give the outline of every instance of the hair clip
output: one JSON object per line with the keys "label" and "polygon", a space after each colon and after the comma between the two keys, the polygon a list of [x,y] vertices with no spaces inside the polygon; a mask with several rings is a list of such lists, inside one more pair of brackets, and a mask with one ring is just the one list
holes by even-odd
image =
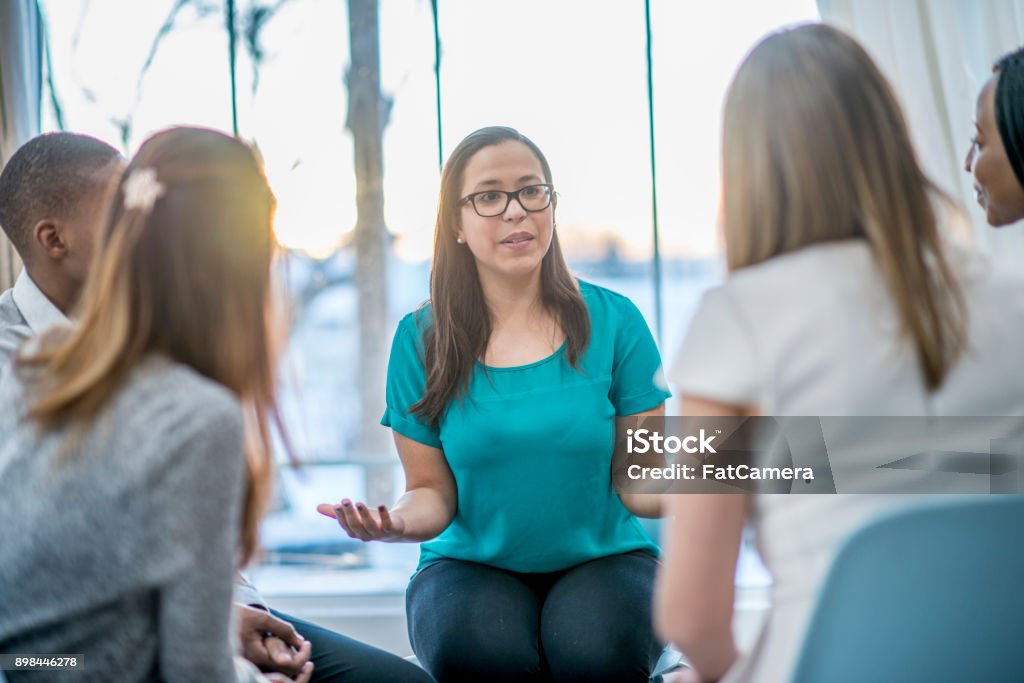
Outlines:
{"label": "hair clip", "polygon": [[127,210],[139,209],[146,213],[150,212],[158,199],[166,194],[166,186],[157,179],[156,170],[152,168],[135,169],[124,182],[123,188],[124,196],[124,205]]}

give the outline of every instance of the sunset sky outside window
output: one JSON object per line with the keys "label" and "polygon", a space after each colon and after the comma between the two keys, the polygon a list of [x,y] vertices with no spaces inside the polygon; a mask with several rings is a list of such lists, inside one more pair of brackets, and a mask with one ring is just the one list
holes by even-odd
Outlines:
{"label": "sunset sky outside window", "polygon": [[[613,241],[627,260],[651,257],[651,213],[643,2],[440,0],[444,155],[467,133],[486,124],[511,124],[535,140],[549,157],[560,197],[558,225],[569,251],[599,251]],[[277,231],[282,244],[320,257],[332,253],[355,223],[351,135],[344,129],[346,98],[343,77],[349,54],[346,6],[342,0],[291,0],[268,21],[259,41],[264,54],[255,89],[252,64],[244,49],[238,51],[239,126],[242,136],[255,141],[265,156],[268,174],[279,200]],[[230,129],[229,79],[222,4],[203,1],[185,6],[163,40],[143,78],[139,78],[155,37],[170,13],[175,0],[136,3],[119,0],[49,0],[42,3],[48,25],[55,83],[68,128],[120,143],[119,122],[132,119],[125,152],[132,153],[149,133],[174,123],[188,123]],[[715,225],[719,192],[719,118],[725,87],[746,51],[766,31],[788,23],[818,18],[814,0],[687,2],[652,1],[656,143],[662,248],[668,257],[713,255],[719,248]],[[386,0],[380,4],[382,88],[395,101],[385,136],[385,213],[399,257],[416,262],[429,259],[438,182],[432,14],[428,0]],[[50,115],[43,128],[56,127]]]}

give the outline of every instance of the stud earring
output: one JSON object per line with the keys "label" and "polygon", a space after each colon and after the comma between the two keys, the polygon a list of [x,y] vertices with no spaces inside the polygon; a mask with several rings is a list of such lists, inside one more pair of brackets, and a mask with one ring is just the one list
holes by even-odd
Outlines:
{"label": "stud earring", "polygon": [[461,236],[456,238],[456,240],[458,244],[462,244],[466,242],[465,241]]}

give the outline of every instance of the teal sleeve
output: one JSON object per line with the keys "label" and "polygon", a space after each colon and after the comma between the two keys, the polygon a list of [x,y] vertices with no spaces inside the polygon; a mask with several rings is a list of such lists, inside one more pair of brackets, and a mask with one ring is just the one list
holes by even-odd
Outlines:
{"label": "teal sleeve", "polygon": [[425,370],[414,317],[409,315],[399,325],[392,344],[387,372],[386,391],[386,407],[381,424],[410,439],[438,449],[442,448],[439,428],[430,426],[425,419],[410,412],[410,408],[422,398],[425,388]]}
{"label": "teal sleeve", "polygon": [[618,416],[632,415],[655,408],[671,396],[665,382],[659,350],[643,316],[634,304],[624,297],[620,297],[614,333],[615,341],[610,398]]}

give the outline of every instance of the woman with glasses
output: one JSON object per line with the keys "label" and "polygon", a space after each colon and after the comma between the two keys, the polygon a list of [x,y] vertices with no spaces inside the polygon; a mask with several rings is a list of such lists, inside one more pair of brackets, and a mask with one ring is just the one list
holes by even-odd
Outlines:
{"label": "woman with glasses", "polygon": [[[1023,278],[998,272],[979,255],[952,244],[941,231],[938,212],[952,207],[919,166],[902,112],[891,87],[863,48],[837,28],[812,23],[767,36],[746,57],[730,86],[723,111],[722,159],[723,219],[729,275],[723,285],[704,294],[670,375],[682,392],[682,416],[953,416],[1024,415],[1024,388],[1018,368],[1024,321]],[[790,681],[821,584],[841,542],[872,516],[916,501],[912,495],[872,495],[840,489],[839,493],[672,495],[664,561],[657,590],[656,619],[661,634],[678,646],[693,664],[680,681]],[[744,526],[749,523],[772,579],[771,610],[752,653],[740,658],[732,634],[735,570]],[[834,420],[828,448],[836,472],[877,472],[909,452],[885,430],[837,428]],[[893,477],[869,477],[873,493],[886,494],[924,482],[936,487],[932,472],[905,470]],[[1013,434],[983,433],[983,442]],[[873,678],[888,681],[885,669]]]}
{"label": "woman with glasses", "polygon": [[996,228],[1024,219],[1024,48],[1001,57],[993,67],[993,73],[979,93],[976,104],[975,133],[966,159],[965,170],[974,175],[976,199],[986,213],[986,221]]}
{"label": "woman with glasses", "polygon": [[422,542],[420,563],[406,594],[410,636],[416,655],[439,681],[645,681],[661,650],[652,632],[650,604],[657,549],[634,515],[659,516],[657,500],[617,495],[612,486],[611,467],[615,415],[662,414],[668,393],[658,382],[660,356],[643,317],[627,298],[572,277],[564,260],[555,227],[556,196],[548,162],[535,144],[512,128],[490,127],[471,133],[453,152],[442,172],[429,303],[402,319],[391,349],[383,424],[392,428],[408,485],[396,506],[372,508],[347,499],[319,507],[355,539]]}

